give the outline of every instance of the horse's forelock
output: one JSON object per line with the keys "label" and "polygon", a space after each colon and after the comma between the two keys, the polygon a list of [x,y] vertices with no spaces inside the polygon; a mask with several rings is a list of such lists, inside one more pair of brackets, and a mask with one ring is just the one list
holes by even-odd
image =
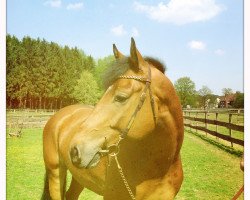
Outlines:
{"label": "horse's forelock", "polygon": [[110,65],[103,74],[102,78],[103,80],[103,85],[104,89],[106,89],[111,85],[114,83],[114,82],[119,76],[124,74],[130,68],[130,64],[129,59],[128,57],[123,57],[125,58],[118,59],[110,63]]}

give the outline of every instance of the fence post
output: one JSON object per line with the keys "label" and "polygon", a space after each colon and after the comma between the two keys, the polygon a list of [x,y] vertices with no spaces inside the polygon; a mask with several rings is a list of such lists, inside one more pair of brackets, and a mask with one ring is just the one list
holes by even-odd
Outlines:
{"label": "fence post", "polygon": [[239,123],[239,109],[238,111],[236,121],[237,126]]}
{"label": "fence post", "polygon": [[[189,119],[190,129],[191,132],[191,127],[192,123],[191,125],[191,119]],[[189,118],[191,116],[191,112],[189,110]]]}
{"label": "fence post", "polygon": [[[230,139],[232,136],[231,124],[232,118],[232,113],[229,113],[229,131]],[[233,143],[231,140],[231,147],[233,147]]]}
{"label": "fence post", "polygon": [[[207,111],[205,111],[205,127],[207,130]],[[207,137],[207,132],[205,132],[206,134]]]}
{"label": "fence post", "polygon": [[187,115],[186,111],[183,111],[184,117],[183,121],[184,119],[184,124],[187,123],[187,119],[185,118]]}
{"label": "fence post", "polygon": [[197,119],[198,113],[197,111],[196,114],[196,134],[197,132],[198,128],[197,130],[198,123]]}
{"label": "fence post", "polygon": [[[218,119],[218,112],[216,112],[216,133],[218,133],[218,127],[217,123]],[[216,139],[218,140],[219,139],[216,135]]]}

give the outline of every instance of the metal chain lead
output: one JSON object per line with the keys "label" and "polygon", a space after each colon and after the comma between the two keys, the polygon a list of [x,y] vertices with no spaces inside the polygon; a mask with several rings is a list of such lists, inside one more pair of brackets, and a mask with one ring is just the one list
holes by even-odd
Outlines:
{"label": "metal chain lead", "polygon": [[136,199],[135,196],[132,191],[125,177],[122,169],[120,165],[116,154],[114,155],[115,159],[118,169],[119,172],[121,177],[128,192],[131,198],[134,200]]}

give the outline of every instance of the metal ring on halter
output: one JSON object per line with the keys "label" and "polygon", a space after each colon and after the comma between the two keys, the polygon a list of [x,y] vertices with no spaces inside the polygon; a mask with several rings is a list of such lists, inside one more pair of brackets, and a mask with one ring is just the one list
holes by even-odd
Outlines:
{"label": "metal ring on halter", "polygon": [[103,156],[109,155],[111,156],[115,156],[119,153],[120,149],[120,148],[119,144],[112,144],[114,145],[110,145],[107,149],[102,149],[97,152],[99,153]]}
{"label": "metal ring on halter", "polygon": [[100,149],[98,153],[102,154],[101,155],[101,156],[105,156],[109,154],[109,150],[105,149],[101,149],[101,151]]}
{"label": "metal ring on halter", "polygon": [[[108,154],[113,157],[113,156],[117,156],[118,155],[120,151],[120,147],[119,143],[117,144],[115,144],[108,147],[109,153]],[[112,149],[113,148],[115,149]]]}
{"label": "metal ring on halter", "polygon": [[119,154],[120,150],[120,143],[123,139],[121,136],[116,144],[113,144],[107,147],[107,149],[103,149],[99,150],[99,153],[103,156],[109,155],[112,156],[117,156]]}

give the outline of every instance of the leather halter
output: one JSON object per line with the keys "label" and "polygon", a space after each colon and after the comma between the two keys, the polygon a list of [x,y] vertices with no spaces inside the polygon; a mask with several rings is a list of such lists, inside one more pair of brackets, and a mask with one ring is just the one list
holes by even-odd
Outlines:
{"label": "leather halter", "polygon": [[103,155],[109,155],[114,156],[118,155],[120,146],[120,142],[127,136],[130,129],[132,125],[133,124],[138,112],[139,112],[143,105],[145,101],[147,93],[147,89],[149,92],[150,100],[153,117],[155,125],[156,125],[156,121],[155,106],[154,99],[152,93],[151,86],[150,88],[151,80],[151,70],[149,64],[148,66],[148,77],[143,77],[131,75],[130,76],[122,75],[117,78],[118,79],[133,79],[145,83],[145,86],[142,92],[140,97],[139,102],[136,108],[127,124],[126,128],[120,131],[120,134],[118,142],[114,144],[107,147],[107,149],[103,149],[98,152],[102,154]]}
{"label": "leather halter", "polygon": [[121,141],[127,136],[130,129],[132,125],[133,124],[137,114],[139,112],[143,105],[145,101],[147,93],[147,90],[149,90],[150,101],[155,125],[156,125],[156,116],[155,111],[154,100],[151,89],[150,85],[151,83],[151,70],[149,64],[148,67],[148,77],[131,76],[127,76],[123,75],[119,76],[118,79],[132,79],[146,83],[145,84],[145,86],[142,92],[140,97],[139,102],[136,108],[127,124],[126,128],[122,130],[119,139],[117,143],[112,145],[107,148],[107,150],[102,150],[98,151],[103,155],[107,154],[108,156],[108,167],[109,165],[109,159],[114,156],[119,173],[128,192],[131,198],[131,199],[135,200],[136,199],[123,172],[123,170],[118,160],[117,156],[119,152],[120,144]]}
{"label": "leather halter", "polygon": [[148,68],[148,77],[146,78],[147,77],[131,76],[125,76],[123,75],[118,77],[118,79],[133,79],[141,82],[145,82],[145,86],[141,94],[139,102],[127,125],[126,128],[121,131],[121,133],[120,137],[123,139],[126,137],[135,119],[137,114],[140,110],[145,101],[147,92],[148,89],[149,91],[150,100],[153,116],[153,117],[155,125],[156,125],[156,117],[155,112],[154,99],[152,93],[151,86],[150,88],[151,82],[151,70],[149,65]]}

